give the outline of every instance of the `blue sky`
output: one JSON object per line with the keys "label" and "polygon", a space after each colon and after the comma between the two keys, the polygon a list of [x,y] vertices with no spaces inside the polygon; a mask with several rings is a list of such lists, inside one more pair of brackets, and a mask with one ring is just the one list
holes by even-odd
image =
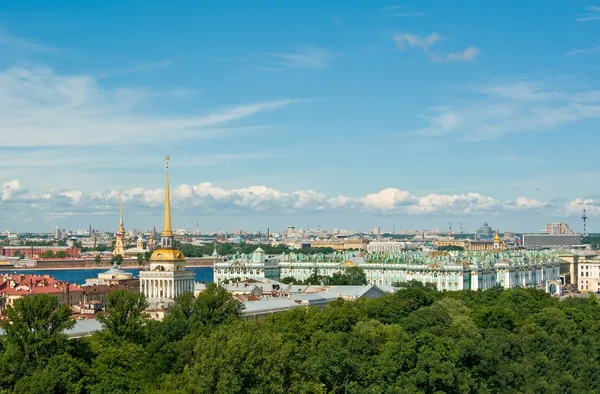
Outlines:
{"label": "blue sky", "polygon": [[154,1],[55,2],[23,1],[0,4],[0,132],[4,162],[0,174],[3,185],[1,225],[15,231],[94,226],[112,228],[116,223],[118,189],[124,189],[128,227],[145,228],[160,222],[163,155],[171,155],[176,227],[195,228],[198,219],[202,229],[279,229],[288,225],[351,229],[421,227],[446,229],[450,220],[472,230],[486,220],[501,230],[535,231],[551,220],[566,221],[578,229],[584,203],[590,214],[590,229],[598,231],[600,164],[595,163],[600,113],[600,2],[563,1],[541,6],[541,2],[450,2],[308,1],[236,1],[171,3]]}

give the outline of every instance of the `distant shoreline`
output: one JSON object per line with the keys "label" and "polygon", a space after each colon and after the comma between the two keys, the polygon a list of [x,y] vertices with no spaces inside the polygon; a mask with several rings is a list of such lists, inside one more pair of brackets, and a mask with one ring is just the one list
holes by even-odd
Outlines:
{"label": "distant shoreline", "polygon": [[[9,271],[49,271],[72,270],[99,270],[108,269],[111,267],[90,267],[84,266],[82,267],[47,267],[49,268],[41,267],[15,267],[7,268],[1,267],[0,272]],[[121,266],[122,269],[141,269],[141,267],[131,266]]]}

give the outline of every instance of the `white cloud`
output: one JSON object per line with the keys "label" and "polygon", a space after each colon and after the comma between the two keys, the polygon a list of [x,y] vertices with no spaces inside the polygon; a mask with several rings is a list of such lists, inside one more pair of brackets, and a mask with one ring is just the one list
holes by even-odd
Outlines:
{"label": "white cloud", "polygon": [[[301,190],[288,192],[261,185],[239,188],[227,189],[205,182],[194,186],[185,184],[174,186],[172,190],[172,207],[179,214],[199,214],[211,212],[218,212],[224,214],[239,213],[249,214],[253,213],[286,214],[318,212],[381,213],[393,215],[456,215],[465,216],[483,214],[502,214],[531,211],[559,209],[567,213],[580,212],[579,206],[584,203],[593,204],[593,199],[586,202],[578,200],[561,207],[554,204],[524,197],[519,197],[513,200],[501,200],[475,192],[459,194],[441,194],[435,193],[419,196],[398,188],[389,188],[360,197],[341,196],[331,197],[313,190]],[[30,216],[37,211],[51,218],[75,216],[115,214],[118,210],[120,191],[110,190],[87,193],[75,190],[53,189],[40,194],[28,193],[16,179],[4,184],[2,201],[11,203],[13,207],[21,205],[23,212]],[[164,200],[164,189],[154,189],[135,188],[122,191],[126,211],[134,211],[138,214],[159,212]],[[589,214],[600,214],[600,207],[595,211]]]}
{"label": "white cloud", "polygon": [[561,88],[551,84],[512,81],[508,82],[472,88],[470,92],[475,95],[471,98],[462,100],[454,100],[454,105],[431,107],[429,113],[421,116],[430,123],[427,127],[412,131],[411,134],[426,136],[436,136],[448,134],[456,134],[467,140],[486,140],[495,139],[507,134],[526,132],[551,130],[561,126],[585,119],[600,118],[600,91]]}
{"label": "white cloud", "polygon": [[593,54],[600,53],[600,45],[598,45],[591,48],[579,49],[574,50],[567,52],[567,55],[570,56],[580,55]]}
{"label": "white cloud", "polygon": [[170,139],[198,139],[221,135],[227,131],[222,125],[246,118],[258,113],[271,111],[290,105],[296,101],[288,99],[261,102],[224,108],[200,115],[169,115],[151,111],[153,100],[161,99],[161,93],[142,89],[122,88],[108,89],[99,84],[97,78],[91,75],[61,75],[48,68],[13,67],[0,72],[0,134],[4,147],[59,146],[113,146],[115,141],[135,141],[139,144],[165,144],[160,137],[168,133]]}
{"label": "white cloud", "polygon": [[529,208],[538,209],[546,207],[550,206],[549,205],[548,203],[539,201],[534,199],[530,199],[525,197],[518,197],[516,200],[516,207],[519,208],[523,208],[527,209]]}
{"label": "white cloud", "polygon": [[440,56],[432,54],[432,60],[439,62],[456,61],[471,61],[475,59],[480,53],[479,49],[473,46],[471,46],[462,52],[452,53],[445,54]]}
{"label": "white cloud", "polygon": [[400,6],[389,6],[391,7],[380,8],[379,11],[389,16],[394,17],[417,17],[425,15],[427,13],[423,12],[405,11],[399,12],[400,8],[401,9],[406,7]]}
{"label": "white cloud", "polygon": [[481,51],[477,47],[471,46],[461,52],[441,54],[432,49],[435,45],[444,39],[439,33],[435,32],[428,36],[424,37],[408,33],[398,34],[394,36],[394,41],[398,49],[404,50],[408,47],[413,47],[421,49],[430,60],[437,62],[459,62],[474,61]]}
{"label": "white cloud", "polygon": [[423,16],[427,13],[423,12],[401,12],[399,13],[394,13],[390,14],[390,16],[397,17],[416,17]]}
{"label": "white cloud", "polygon": [[578,22],[584,22],[591,21],[600,20],[600,6],[592,6],[588,7],[588,13],[581,14],[576,20]]}
{"label": "white cloud", "polygon": [[587,215],[594,216],[600,216],[600,200],[590,199],[583,199],[577,198],[567,203],[564,214],[571,216],[578,216],[582,215],[583,210],[585,207]]}
{"label": "white cloud", "polygon": [[311,68],[320,69],[329,67],[330,63],[334,59],[334,55],[330,52],[326,50],[309,46],[304,46],[293,52],[271,54],[275,59],[274,63],[276,66],[288,68]]}
{"label": "white cloud", "polygon": [[34,41],[19,37],[14,36],[10,34],[3,29],[0,28],[0,47],[2,46],[11,47],[20,50],[34,52],[44,53],[49,54],[59,52],[57,48],[38,43]]}
{"label": "white cloud", "polygon": [[27,191],[22,188],[19,180],[12,180],[7,182],[3,184],[2,192],[1,201],[5,202],[9,202],[17,200],[25,195]]}

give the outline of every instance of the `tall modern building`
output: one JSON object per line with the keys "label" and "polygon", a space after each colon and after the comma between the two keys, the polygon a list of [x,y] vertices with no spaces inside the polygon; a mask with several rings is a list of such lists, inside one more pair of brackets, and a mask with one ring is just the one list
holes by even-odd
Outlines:
{"label": "tall modern building", "polygon": [[120,255],[124,257],[125,255],[125,245],[124,241],[125,237],[125,233],[123,215],[123,203],[122,192],[121,190],[120,199],[120,218],[118,227],[115,236],[115,246],[113,252],[114,256]]}
{"label": "tall modern building", "polygon": [[150,309],[166,307],[173,303],[175,298],[186,292],[193,293],[194,287],[194,272],[185,269],[186,264],[184,256],[182,252],[174,248],[174,236],[171,224],[170,196],[168,166],[169,156],[167,156],[166,173],[166,179],[163,220],[163,229],[160,235],[160,244],[158,248],[154,250],[149,260],[149,265],[148,269],[140,271],[140,291],[146,296]]}
{"label": "tall modern building", "polygon": [[482,227],[478,228],[475,233],[476,233],[477,240],[478,239],[490,239],[492,238],[494,233],[492,228],[487,222],[485,223],[484,223]]}
{"label": "tall modern building", "polygon": [[575,232],[570,228],[568,224],[564,223],[557,222],[553,222],[545,225],[544,229],[540,232],[543,234],[558,235],[575,235]]}

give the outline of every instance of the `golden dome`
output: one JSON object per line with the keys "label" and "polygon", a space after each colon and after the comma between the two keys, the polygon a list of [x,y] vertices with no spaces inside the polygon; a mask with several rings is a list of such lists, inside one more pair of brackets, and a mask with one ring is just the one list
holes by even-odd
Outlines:
{"label": "golden dome", "polygon": [[499,243],[501,240],[501,238],[499,236],[498,230],[496,230],[496,233],[493,240],[494,240],[495,243]]}
{"label": "golden dome", "polygon": [[156,262],[167,261],[185,261],[185,257],[181,251],[174,249],[156,249],[152,254],[149,261]]}

